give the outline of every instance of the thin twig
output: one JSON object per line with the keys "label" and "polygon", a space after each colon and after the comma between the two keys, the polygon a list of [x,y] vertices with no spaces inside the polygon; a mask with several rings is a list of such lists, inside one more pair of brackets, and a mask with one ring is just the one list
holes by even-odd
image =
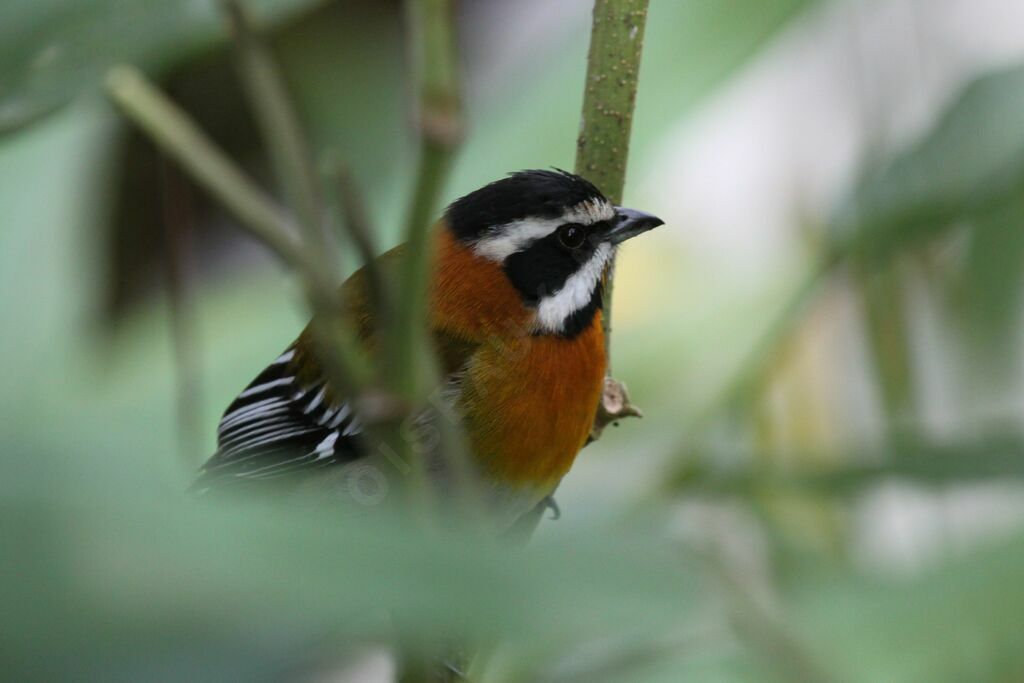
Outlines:
{"label": "thin twig", "polygon": [[254,26],[251,17],[239,0],[222,0],[232,30],[241,78],[280,183],[289,204],[295,211],[312,258],[323,260],[321,267],[330,270],[334,265],[327,245],[324,214],[315,166],[298,117],[281,74],[267,44]]}
{"label": "thin twig", "polygon": [[837,680],[819,653],[812,650],[786,621],[780,605],[774,603],[774,596],[765,596],[754,579],[718,551],[711,555],[711,563],[717,570],[713,575],[721,581],[721,590],[730,607],[730,619],[736,632],[751,648],[776,665],[785,680],[797,683],[831,683]]}
{"label": "thin twig", "polygon": [[[333,283],[329,293],[314,287],[309,294],[315,314],[313,329],[317,352],[334,387],[352,397],[358,397],[372,380],[373,374],[358,345],[350,321],[338,307],[335,295],[337,277],[336,264],[327,238],[326,217],[318,185],[319,181],[312,155],[284,80],[269,47],[258,32],[240,0],[222,0],[233,32],[241,77],[246,89],[279,180],[291,206],[296,213],[303,233],[307,264],[311,271],[317,271],[316,280]],[[373,415],[363,414],[364,421],[369,425],[374,422]]]}
{"label": "thin twig", "polygon": [[[425,404],[427,387],[439,386],[439,372],[427,334],[428,277],[432,260],[431,228],[456,150],[462,138],[461,106],[453,7],[453,0],[408,0],[407,8],[415,98],[414,119],[420,142],[419,159],[412,197],[405,224],[405,247],[395,292],[394,321],[386,344],[387,356],[385,367],[388,388],[412,407]],[[460,493],[454,500],[469,506],[477,499],[468,477],[468,457],[460,427],[441,414],[435,422],[440,442],[433,451],[441,457],[455,481],[453,488]],[[423,510],[435,507],[434,493],[427,484],[426,457],[415,457],[413,441],[405,439],[396,443],[399,459],[412,464],[410,480],[414,503]]]}
{"label": "thin twig", "polygon": [[377,329],[385,335],[393,316],[393,302],[387,280],[384,276],[377,261],[377,247],[374,235],[376,234],[369,216],[363,196],[360,191],[350,167],[341,160],[332,159],[326,164],[325,172],[331,186],[337,194],[337,207],[340,214],[340,222],[345,234],[356,248],[368,286]]}
{"label": "thin twig", "polygon": [[184,179],[162,155],[158,160],[164,229],[166,276],[172,343],[174,349],[179,446],[184,464],[191,470],[201,464],[196,460],[202,453],[201,423],[202,405],[201,378],[195,319],[195,311],[191,285],[192,225],[193,217],[190,210],[189,189]]}
{"label": "thin twig", "polygon": [[317,338],[329,337],[331,341],[320,344],[318,350],[325,358],[325,367],[333,371],[340,386],[362,386],[367,380],[367,362],[344,318],[337,291],[337,283],[319,260],[311,256],[312,250],[292,235],[293,228],[286,214],[278,207],[200,130],[188,116],[133,67],[119,66],[113,68],[107,78],[107,86],[112,98],[126,116],[150,136],[168,155],[179,163],[196,181],[239,219],[239,226],[269,248],[302,278],[310,302],[327,330]]}

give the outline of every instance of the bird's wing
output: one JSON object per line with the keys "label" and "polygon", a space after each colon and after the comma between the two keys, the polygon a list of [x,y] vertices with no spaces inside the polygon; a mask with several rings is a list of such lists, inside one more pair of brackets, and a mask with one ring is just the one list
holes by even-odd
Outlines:
{"label": "bird's wing", "polygon": [[[365,454],[360,421],[349,401],[332,390],[314,352],[310,329],[308,327],[297,340],[250,383],[227,408],[219,424],[217,452],[208,460],[193,488],[198,491],[225,484],[263,481],[312,471],[353,461]],[[365,272],[360,270],[347,280],[342,289],[342,296],[361,342],[371,348],[374,343],[374,324]],[[460,369],[472,353],[475,345],[437,333],[435,340],[440,350],[445,379]],[[378,258],[381,267],[390,268],[396,264],[402,248],[396,248]]]}
{"label": "bird's wing", "polygon": [[218,450],[204,466],[195,487],[200,490],[220,484],[261,481],[352,461],[364,451],[360,441],[361,426],[348,401],[333,399],[325,380],[302,381],[302,350],[295,343],[256,377],[225,411],[218,429]]}

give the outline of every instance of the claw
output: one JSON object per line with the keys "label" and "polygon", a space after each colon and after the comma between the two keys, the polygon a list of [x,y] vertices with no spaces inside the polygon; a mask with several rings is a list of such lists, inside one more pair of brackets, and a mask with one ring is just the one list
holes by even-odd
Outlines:
{"label": "claw", "polygon": [[539,503],[545,508],[552,511],[551,519],[554,521],[560,519],[561,515],[561,512],[559,507],[553,496],[548,496]]}

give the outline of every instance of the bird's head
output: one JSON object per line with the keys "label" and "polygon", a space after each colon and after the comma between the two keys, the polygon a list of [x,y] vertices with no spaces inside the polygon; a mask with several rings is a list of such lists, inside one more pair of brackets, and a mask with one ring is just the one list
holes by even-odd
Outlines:
{"label": "bird's head", "polygon": [[615,206],[591,183],[579,176],[560,170],[528,170],[511,174],[455,201],[447,209],[445,221],[457,240],[471,249],[478,257],[497,263],[526,306],[536,309],[537,332],[572,337],[587,327],[601,305],[601,277],[621,242],[663,224],[662,220],[647,213]]}

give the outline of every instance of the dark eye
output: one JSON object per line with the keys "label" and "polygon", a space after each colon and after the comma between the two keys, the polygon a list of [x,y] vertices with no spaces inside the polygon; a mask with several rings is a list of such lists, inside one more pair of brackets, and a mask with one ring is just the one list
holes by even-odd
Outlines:
{"label": "dark eye", "polygon": [[580,225],[571,223],[563,225],[558,228],[558,238],[560,243],[565,247],[569,249],[576,249],[583,245],[586,235],[584,228]]}

